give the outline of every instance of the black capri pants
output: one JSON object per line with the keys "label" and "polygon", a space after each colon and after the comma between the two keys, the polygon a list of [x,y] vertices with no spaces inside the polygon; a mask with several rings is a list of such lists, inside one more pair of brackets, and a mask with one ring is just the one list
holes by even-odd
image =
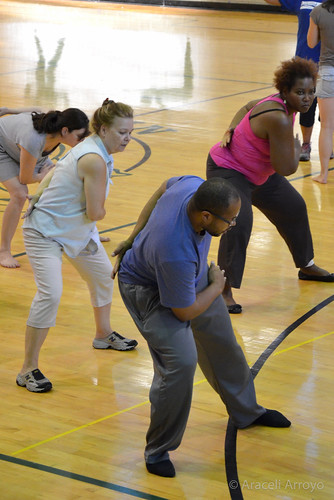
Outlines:
{"label": "black capri pants", "polygon": [[218,177],[224,178],[233,184],[238,191],[241,199],[241,209],[237,221],[237,225],[221,237],[218,253],[218,264],[220,268],[225,270],[225,274],[232,288],[240,288],[245,265],[247,248],[252,229],[253,221],[252,205],[258,208],[276,227],[279,233],[285,241],[290,251],[297,268],[304,267],[314,258],[312,237],[310,230],[306,204],[301,195],[294,189],[286,178],[276,173],[270,176],[266,182],[259,186],[249,182],[245,176],[237,171],[217,166],[209,154],[207,162],[207,178]]}

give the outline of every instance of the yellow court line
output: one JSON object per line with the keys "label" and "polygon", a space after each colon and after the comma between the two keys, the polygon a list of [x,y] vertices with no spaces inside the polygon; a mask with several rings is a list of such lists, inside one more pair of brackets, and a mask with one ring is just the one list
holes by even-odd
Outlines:
{"label": "yellow court line", "polygon": [[[140,407],[145,405],[149,403],[148,399],[147,401],[138,404],[124,409],[107,416],[103,417],[99,419],[83,425],[60,434],[54,436],[45,440],[41,441],[12,453],[13,456],[17,455],[23,452],[34,448],[43,444],[48,443],[54,440],[88,427],[104,421],[132,410]],[[334,334],[334,331],[314,338],[303,342],[282,350],[276,352],[272,355],[278,355],[304,345],[326,337]],[[207,381],[206,379],[202,379],[202,380],[195,382],[194,385],[195,386]]]}
{"label": "yellow court line", "polygon": [[326,337],[334,334],[334,331],[333,331],[317,337],[313,338],[290,347],[276,352],[273,355],[275,356],[294,349],[301,346],[315,341]]}
{"label": "yellow court line", "polygon": [[147,401],[138,404],[128,408],[119,411],[107,416],[101,418],[78,427],[52,437],[34,444],[22,449],[11,454],[16,455],[25,451],[29,450],[38,446],[52,441],[59,438],[70,434],[79,430],[83,429],[101,422],[111,418],[132,410],[140,407],[149,403],[148,399]]}
{"label": "yellow court line", "polygon": [[[11,454],[14,456],[43,444],[47,443],[80,430],[96,424],[109,419],[137,408],[145,405],[149,403],[149,400],[146,401],[119,411],[112,414],[91,422],[70,430],[34,444],[19,450]],[[193,384],[195,386],[207,381],[205,378]]]}

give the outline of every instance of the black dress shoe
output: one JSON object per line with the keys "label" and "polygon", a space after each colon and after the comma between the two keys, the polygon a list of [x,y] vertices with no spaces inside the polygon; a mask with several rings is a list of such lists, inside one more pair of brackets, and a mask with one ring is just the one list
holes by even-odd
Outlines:
{"label": "black dress shoe", "polygon": [[301,280],[315,281],[326,282],[334,282],[334,273],[331,273],[327,275],[313,275],[307,274],[303,272],[300,270],[298,273],[298,278]]}
{"label": "black dress shoe", "polygon": [[234,304],[230,305],[227,305],[228,312],[231,314],[240,314],[242,311],[242,306],[239,304]]}

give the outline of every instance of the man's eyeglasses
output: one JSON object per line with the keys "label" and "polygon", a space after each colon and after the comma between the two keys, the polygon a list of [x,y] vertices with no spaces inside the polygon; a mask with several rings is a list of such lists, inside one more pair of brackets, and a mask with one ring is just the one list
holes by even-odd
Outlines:
{"label": "man's eyeglasses", "polygon": [[229,225],[229,227],[237,225],[236,224],[237,218],[239,214],[234,217],[230,220],[227,219],[209,210],[205,210],[208,212],[212,215],[223,221]]}

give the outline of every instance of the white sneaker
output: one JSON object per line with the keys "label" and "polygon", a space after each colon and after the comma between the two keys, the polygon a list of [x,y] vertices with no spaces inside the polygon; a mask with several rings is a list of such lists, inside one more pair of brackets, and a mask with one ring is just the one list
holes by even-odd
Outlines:
{"label": "white sneaker", "polygon": [[34,392],[49,392],[52,388],[52,384],[42,373],[39,369],[35,369],[23,375],[18,374],[16,380],[17,385],[21,387],[26,387],[29,391]]}
{"label": "white sneaker", "polygon": [[106,337],[102,339],[94,339],[92,344],[94,348],[99,349],[108,349],[110,348],[115,350],[124,351],[131,350],[135,348],[139,343],[135,340],[128,339],[122,336],[118,333],[114,331]]}

